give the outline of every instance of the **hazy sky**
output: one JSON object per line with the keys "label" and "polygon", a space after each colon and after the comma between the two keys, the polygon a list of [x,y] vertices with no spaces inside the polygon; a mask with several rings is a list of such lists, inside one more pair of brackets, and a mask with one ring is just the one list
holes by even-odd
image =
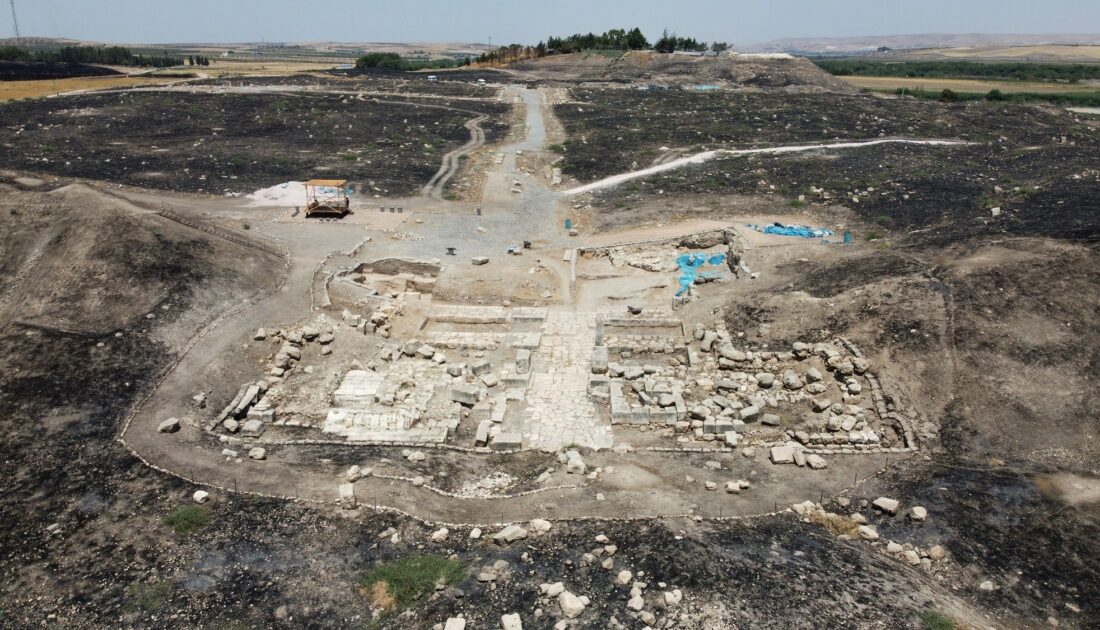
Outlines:
{"label": "hazy sky", "polygon": [[[706,41],[721,40],[743,45],[784,37],[879,35],[925,33],[1084,33],[1100,31],[1100,0],[557,0],[309,0],[15,0],[23,36],[57,36],[122,43],[225,42],[333,40],[338,41],[434,41],[463,42],[534,43],[547,36],[639,26],[652,41],[665,28]],[[0,36],[12,35],[11,17],[7,6],[0,6]]]}

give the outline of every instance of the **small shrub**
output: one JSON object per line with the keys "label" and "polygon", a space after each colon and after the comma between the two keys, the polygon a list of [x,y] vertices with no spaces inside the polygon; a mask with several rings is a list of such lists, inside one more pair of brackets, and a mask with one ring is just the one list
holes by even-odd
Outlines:
{"label": "small shrub", "polygon": [[874,222],[881,226],[886,227],[892,224],[892,218],[887,215],[879,215],[874,218]]}
{"label": "small shrub", "polygon": [[377,565],[360,581],[360,592],[369,598],[374,605],[390,612],[400,612],[410,607],[416,600],[434,591],[437,581],[450,585],[461,580],[463,568],[460,562],[437,555],[417,554],[395,561]]}
{"label": "small shrub", "polygon": [[805,202],[799,199],[795,198],[796,199],[791,199],[788,203],[789,206],[793,208],[803,208],[806,204]]}
{"label": "small shrub", "polygon": [[186,536],[200,529],[209,523],[209,514],[206,508],[196,505],[191,505],[183,507],[164,517],[163,523],[175,530],[176,533],[181,536]]}
{"label": "small shrub", "polygon": [[250,230],[251,226],[250,222],[246,221],[242,221],[242,229],[246,230]]}
{"label": "small shrub", "polygon": [[986,94],[985,98],[989,101],[1004,101],[1008,100],[1005,94],[998,89],[993,89]]}
{"label": "small shrub", "polygon": [[925,630],[953,630],[956,626],[953,620],[942,613],[933,610],[929,610],[921,613],[920,617],[921,627]]}
{"label": "small shrub", "polygon": [[954,91],[944,88],[941,93],[939,99],[942,102],[949,103],[953,103],[958,101],[958,95]]}
{"label": "small shrub", "polygon": [[878,240],[882,238],[881,234],[875,231],[871,231],[866,233],[865,238],[868,241],[874,241]]}
{"label": "small shrub", "polygon": [[847,517],[842,515],[817,512],[810,513],[809,517],[810,521],[822,526],[832,534],[837,536],[841,535],[856,536],[858,532],[858,524]]}

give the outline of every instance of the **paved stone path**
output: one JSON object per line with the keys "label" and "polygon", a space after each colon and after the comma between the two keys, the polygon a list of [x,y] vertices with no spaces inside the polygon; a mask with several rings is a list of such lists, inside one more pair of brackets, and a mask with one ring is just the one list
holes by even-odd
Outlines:
{"label": "paved stone path", "polygon": [[519,432],[525,435],[527,445],[531,447],[557,449],[563,446],[575,445],[593,448],[610,448],[612,444],[611,425],[602,419],[599,409],[586,395],[596,326],[596,313],[551,311],[544,322],[540,347],[532,359],[532,376],[527,394],[525,411],[505,419],[506,430]]}

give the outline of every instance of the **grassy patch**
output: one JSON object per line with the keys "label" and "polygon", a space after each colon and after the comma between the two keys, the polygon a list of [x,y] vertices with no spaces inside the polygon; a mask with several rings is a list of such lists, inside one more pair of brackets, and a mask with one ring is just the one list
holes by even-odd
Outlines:
{"label": "grassy patch", "polygon": [[207,509],[201,506],[195,505],[189,505],[181,508],[164,517],[163,523],[172,528],[179,536],[187,536],[208,524],[209,520],[209,514]]}
{"label": "grassy patch", "polygon": [[942,613],[933,610],[929,610],[921,613],[920,618],[921,628],[925,630],[953,630],[956,626],[955,622],[950,618]]}
{"label": "grassy patch", "polygon": [[789,206],[793,208],[803,208],[806,204],[803,200],[797,199],[791,199],[788,203]]}
{"label": "grassy patch", "polygon": [[133,583],[127,587],[123,609],[128,612],[155,612],[161,610],[171,595],[173,589],[170,582],[164,581],[151,583]]}
{"label": "grassy patch", "polygon": [[377,565],[360,581],[360,592],[369,599],[374,606],[388,612],[399,612],[408,608],[418,599],[435,590],[435,586],[439,581],[451,586],[462,578],[463,567],[459,561],[451,560],[439,555],[417,554],[395,561]]}

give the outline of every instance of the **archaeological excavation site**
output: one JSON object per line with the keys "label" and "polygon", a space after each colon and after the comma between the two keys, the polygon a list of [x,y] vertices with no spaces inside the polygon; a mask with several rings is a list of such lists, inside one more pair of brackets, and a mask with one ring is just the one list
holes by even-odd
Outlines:
{"label": "archaeological excavation site", "polygon": [[638,49],[469,59],[458,67],[414,71],[330,62],[331,51],[255,69],[230,51],[201,71],[0,102],[0,329],[7,359],[0,375],[3,474],[0,627],[546,629],[905,628],[1100,627],[1100,252],[1100,114],[1051,102],[934,99],[861,91],[806,59],[784,54],[682,53]]}

